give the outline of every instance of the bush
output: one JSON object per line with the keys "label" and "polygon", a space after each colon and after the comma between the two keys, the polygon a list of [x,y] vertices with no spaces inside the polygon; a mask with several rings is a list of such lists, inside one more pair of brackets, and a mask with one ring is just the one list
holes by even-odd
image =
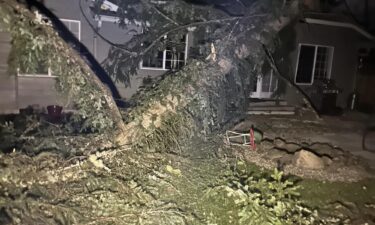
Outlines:
{"label": "bush", "polygon": [[238,162],[239,169],[237,168],[231,175],[226,178],[224,183],[208,190],[205,196],[205,201],[217,206],[211,205],[207,207],[206,214],[208,214],[208,224],[235,224],[274,225],[301,224],[305,225],[312,224],[316,224],[317,213],[305,207],[299,199],[298,187],[290,181],[283,179],[283,173],[275,169],[271,175],[254,176],[246,170],[244,162]]}

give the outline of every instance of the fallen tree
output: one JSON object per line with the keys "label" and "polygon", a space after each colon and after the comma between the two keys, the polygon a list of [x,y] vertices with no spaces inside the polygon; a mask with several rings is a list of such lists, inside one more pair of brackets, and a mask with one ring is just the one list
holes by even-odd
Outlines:
{"label": "fallen tree", "polygon": [[[143,47],[139,52],[124,49],[124,46],[115,46],[111,54],[116,56],[110,64],[119,71],[126,71],[119,75],[117,70],[112,72],[118,76],[131,76],[138,64],[129,62],[137,62],[156,45],[163,45],[156,41],[170,33],[186,32],[187,29],[210,30],[210,34],[203,37],[210,40],[202,45],[209,46],[206,59],[198,58],[193,60],[180,71],[171,76],[166,77],[157,88],[135,98],[138,106],[133,108],[125,115],[127,123],[123,123],[115,103],[105,87],[80,57],[60,39],[51,26],[45,23],[38,14],[34,15],[15,2],[5,1],[3,10],[3,21],[12,33],[14,45],[26,43],[22,50],[32,52],[33,56],[26,59],[21,57],[29,54],[22,54],[15,64],[32,65],[32,60],[42,53],[47,52],[47,64],[58,75],[58,88],[77,105],[79,114],[85,121],[84,127],[90,127],[94,130],[109,132],[119,145],[143,145],[152,146],[161,139],[173,144],[182,136],[187,136],[186,132],[195,133],[194,127],[205,134],[221,129],[232,121],[241,117],[247,108],[247,96],[257,76],[262,73],[261,69],[268,56],[264,50],[264,45],[271,51],[277,47],[273,41],[277,32],[290,22],[298,12],[298,2],[260,1],[242,2],[247,8],[242,16],[230,17],[222,11],[208,7],[196,6],[183,10],[187,3],[179,0],[170,9],[168,4],[150,3],[146,1],[136,2],[144,7],[142,13],[149,13],[146,9],[153,8],[152,13],[144,18],[144,23],[153,18],[164,17],[148,26],[158,31],[151,31],[139,38],[137,37],[126,46]],[[142,45],[146,37],[154,41],[147,46]],[[169,17],[179,12],[184,12],[180,19]],[[41,3],[28,1],[32,5],[41,8]],[[58,23],[57,18],[52,18],[53,23]],[[209,9],[209,13],[203,14],[205,9]],[[27,36],[22,32],[28,29]],[[160,31],[154,28],[164,27]],[[194,22],[197,18],[202,21]],[[11,15],[11,11],[17,12]]]}
{"label": "fallen tree", "polygon": [[[182,136],[187,136],[191,133],[200,132],[204,135],[221,130],[242,117],[247,109],[248,97],[251,87],[267,58],[263,46],[267,45],[269,49],[276,48],[272,44],[273,39],[279,30],[289,23],[290,17],[276,17],[271,13],[263,12],[261,6],[257,9],[254,5],[254,14],[232,21],[218,20],[213,22],[227,23],[222,28],[214,31],[221,34],[227,32],[226,36],[222,35],[211,43],[209,55],[206,59],[194,59],[180,71],[176,72],[173,76],[168,76],[158,84],[156,88],[134,98],[138,106],[125,115],[129,118],[126,125],[129,131],[124,136],[120,136],[118,140],[124,144],[140,145],[154,148],[162,140],[167,140],[172,144]],[[235,25],[232,30],[228,30],[229,25]],[[165,145],[160,149],[165,149]]]}
{"label": "fallen tree", "polygon": [[[209,138],[212,133],[220,130],[241,116],[246,107],[247,94],[254,76],[258,73],[266,57],[263,46],[273,49],[272,41],[277,32],[285,26],[298,11],[298,2],[261,1],[249,5],[245,15],[221,18],[224,13],[215,13],[215,19],[182,24],[162,33],[203,25],[218,25],[212,32],[214,38],[209,43],[208,57],[193,60],[181,70],[164,78],[155,88],[145,91],[134,98],[135,106],[124,113],[124,122],[112,98],[105,87],[86,64],[66,43],[62,41],[51,26],[43,22],[38,13],[32,13],[23,5],[15,1],[1,1],[2,21],[11,33],[14,41],[21,40],[28,49],[48,50],[52,70],[59,74],[58,88],[77,104],[79,114],[87,126],[105,136],[116,148],[103,151],[103,143],[99,143],[94,151],[84,151],[80,157],[67,159],[56,153],[43,152],[33,157],[17,152],[0,155],[2,171],[0,182],[0,215],[2,223],[27,224],[203,224],[211,223],[226,224],[233,220],[245,225],[254,220],[259,224],[275,223],[284,224],[314,224],[313,212],[303,207],[294,194],[295,190],[290,183],[282,181],[282,175],[276,172],[273,177],[259,178],[255,181],[243,166],[234,160],[222,163],[221,158],[211,158],[221,146],[217,140],[210,142],[210,148],[193,138],[199,136]],[[225,198],[215,198],[215,195],[225,196],[234,195],[228,208],[235,207],[240,213],[224,214],[211,206],[220,205]],[[155,7],[155,12],[174,24],[180,24]],[[267,179],[274,185],[270,190],[278,197],[277,202],[269,193]],[[151,2],[142,1],[152,8]],[[241,170],[229,168],[234,165]],[[121,49],[133,55],[132,51]],[[241,183],[245,177],[248,183]],[[260,189],[263,195],[256,194]],[[255,188],[249,190],[248,185]],[[132,60],[140,59],[134,56]]]}

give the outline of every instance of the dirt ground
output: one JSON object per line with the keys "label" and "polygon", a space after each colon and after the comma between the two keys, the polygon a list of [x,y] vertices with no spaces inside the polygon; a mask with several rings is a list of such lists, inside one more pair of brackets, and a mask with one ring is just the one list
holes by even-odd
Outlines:
{"label": "dirt ground", "polygon": [[[304,118],[296,116],[286,116],[264,115],[250,116],[233,128],[233,130],[247,132],[253,126],[263,132],[263,141],[257,145],[257,150],[253,151],[246,147],[239,147],[247,161],[254,163],[262,168],[271,169],[279,165],[275,160],[270,158],[280,156],[280,149],[284,148],[288,151],[292,149],[307,148],[313,152],[326,151],[340,155],[338,161],[332,160],[332,165],[320,170],[310,170],[302,169],[290,164],[284,167],[283,171],[292,177],[297,176],[298,184],[302,187],[301,196],[309,206],[319,208],[321,213],[329,212],[341,218],[340,222],[333,219],[331,224],[375,224],[374,196],[375,184],[375,130],[367,135],[365,146],[371,150],[366,151],[362,149],[362,140],[365,129],[370,125],[370,116],[358,113],[349,112],[340,117],[324,116],[318,119]],[[287,157],[293,157],[293,153],[288,152]],[[285,156],[285,150],[281,155]]]}
{"label": "dirt ground", "polygon": [[[149,152],[137,149],[123,148],[103,150],[91,155],[71,156],[55,146],[66,144],[70,152],[79,155],[82,148],[87,152],[97,145],[93,136],[83,136],[58,138],[53,149],[47,143],[41,144],[37,151],[21,151],[17,149],[13,152],[0,154],[0,193],[5,193],[0,198],[0,224],[167,224],[238,224],[240,207],[235,208],[227,198],[208,198],[208,193],[213,193],[217,188],[232,185],[240,162],[251,157],[250,153],[259,155],[263,151],[249,151],[248,147],[244,148],[225,145],[221,134],[203,139],[199,138],[191,140],[165,152]],[[375,179],[365,179],[358,182],[346,182],[357,175],[341,171],[345,176],[338,182],[329,182],[302,177],[284,176],[300,187],[301,199],[307,207],[318,211],[319,218],[326,222],[320,224],[347,224],[360,225],[364,224],[375,225],[374,205],[375,201]],[[264,132],[265,138],[282,137],[286,140],[300,143],[317,141],[308,136],[317,135],[323,137],[325,133],[339,132],[341,128],[332,128],[340,123],[332,121],[330,126],[322,120],[314,121],[305,121],[290,117],[260,117],[250,117],[236,127],[246,130],[253,124]],[[250,177],[269,173],[277,166],[268,161],[264,161],[262,168],[250,163],[245,165]],[[337,180],[338,175],[336,171],[327,170]],[[319,174],[319,171],[304,171],[304,173]],[[346,125],[345,129],[350,130],[354,125]],[[265,141],[262,145],[278,143]]]}
{"label": "dirt ground", "polygon": [[274,139],[277,138],[281,138],[290,142],[294,142],[300,144],[328,144],[335,148],[338,148],[351,153],[352,155],[360,157],[367,162],[369,166],[375,169],[375,131],[368,133],[366,140],[366,145],[369,150],[362,150],[362,141],[364,132],[366,128],[370,123],[370,116],[368,115],[355,112],[349,112],[339,117],[329,116],[322,116],[321,118],[313,119],[306,119],[295,116],[256,115],[249,116],[246,120],[242,122],[232,129],[237,130],[246,130],[253,125],[264,133],[264,138]]}

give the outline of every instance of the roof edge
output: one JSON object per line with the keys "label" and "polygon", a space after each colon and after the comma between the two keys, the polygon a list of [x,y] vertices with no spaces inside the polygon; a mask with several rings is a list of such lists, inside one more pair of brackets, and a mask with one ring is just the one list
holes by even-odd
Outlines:
{"label": "roof edge", "polygon": [[365,37],[370,40],[375,41],[375,37],[371,34],[362,28],[357,25],[351,23],[345,22],[341,22],[325,20],[321,19],[309,18],[304,18],[304,21],[307,23],[312,24],[316,24],[330,26],[348,28],[356,31]]}

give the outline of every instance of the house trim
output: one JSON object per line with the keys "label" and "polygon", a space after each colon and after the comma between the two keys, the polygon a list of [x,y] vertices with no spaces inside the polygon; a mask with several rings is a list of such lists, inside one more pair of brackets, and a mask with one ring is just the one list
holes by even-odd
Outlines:
{"label": "house trim", "polygon": [[[163,60],[163,68],[157,67],[144,67],[142,66],[143,62],[142,60],[140,63],[140,69],[143,70],[148,70],[163,71],[167,71],[170,69],[165,69],[165,63]],[[163,54],[164,56],[164,53]]]}
{"label": "house trim", "polygon": [[40,78],[54,78],[58,77],[56,75],[52,75],[52,71],[49,67],[48,70],[47,74],[27,74],[19,73],[19,69],[17,69],[17,77],[25,77]]}
{"label": "house trim", "polygon": [[[299,43],[298,47],[297,62],[296,60],[294,79],[294,83],[298,85],[302,85],[306,86],[309,85],[309,86],[313,84],[315,79],[315,73],[316,63],[317,53],[318,47],[323,47],[328,48],[332,51],[331,52],[328,59],[327,78],[328,79],[332,78],[331,77],[332,66],[333,62],[334,48],[333,46],[324,45],[307,43]],[[311,82],[309,83],[298,83],[297,80],[297,75],[299,63],[300,58],[301,46],[315,46],[314,59],[312,71]]]}
{"label": "house trim", "polygon": [[50,75],[36,74],[18,74],[18,77],[23,77],[38,78],[56,78],[58,77],[54,75]]}
{"label": "house trim", "polygon": [[316,24],[330,26],[338,27],[342,27],[352,29],[356,31],[362,35],[370,40],[375,40],[375,37],[371,34],[366,31],[360,27],[354,24],[350,23],[333,21],[319,19],[309,18],[304,18],[305,22],[311,24]]}

